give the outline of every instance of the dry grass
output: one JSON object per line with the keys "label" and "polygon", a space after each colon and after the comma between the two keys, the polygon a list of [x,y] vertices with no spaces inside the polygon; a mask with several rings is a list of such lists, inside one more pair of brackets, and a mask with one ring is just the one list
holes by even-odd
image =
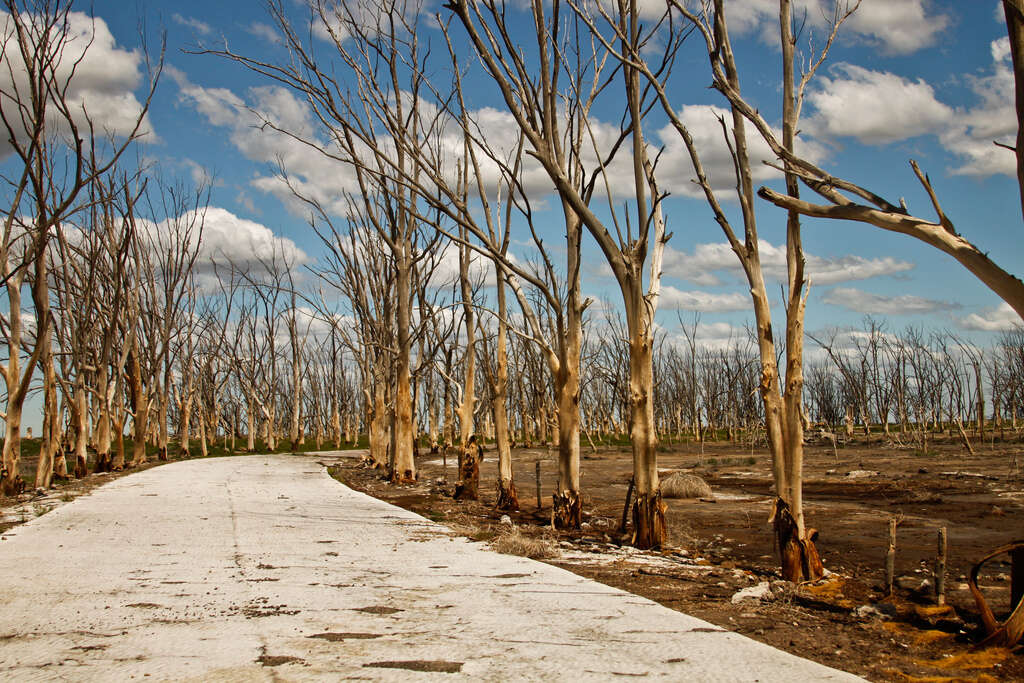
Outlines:
{"label": "dry grass", "polygon": [[559,556],[555,546],[551,541],[541,538],[536,538],[524,535],[518,527],[511,527],[498,533],[490,542],[491,548],[501,553],[526,557],[532,559],[546,559]]}
{"label": "dry grass", "polygon": [[686,499],[691,498],[707,498],[712,496],[712,491],[710,485],[700,477],[695,475],[681,472],[673,472],[661,481],[661,489],[663,497],[668,498]]}
{"label": "dry grass", "polygon": [[997,679],[986,674],[980,674],[976,677],[966,677],[956,676],[952,677],[942,676],[914,676],[895,669],[883,669],[884,674],[894,681],[899,681],[903,683],[997,683]]}
{"label": "dry grass", "polygon": [[1004,648],[991,648],[984,650],[956,654],[936,660],[922,660],[918,662],[921,666],[940,669],[959,669],[963,670],[976,669],[990,669],[995,664],[1001,663],[1010,656],[1011,650]]}

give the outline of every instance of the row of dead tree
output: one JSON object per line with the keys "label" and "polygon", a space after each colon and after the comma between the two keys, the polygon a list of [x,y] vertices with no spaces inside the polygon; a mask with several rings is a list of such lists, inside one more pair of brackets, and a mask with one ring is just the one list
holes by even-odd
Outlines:
{"label": "row of dead tree", "polygon": [[[955,232],[927,176],[913,165],[939,219],[927,220],[855,183],[837,178],[797,155],[796,140],[804,92],[857,3],[837,2],[819,49],[799,56],[791,0],[779,4],[781,127],[773,127],[742,95],[723,0],[698,4],[669,0],[659,14],[642,16],[637,0],[590,4],[533,2],[522,10],[487,1],[453,0],[431,18],[413,1],[311,2],[315,33],[280,0],[268,4],[288,57],[277,61],[224,49],[203,51],[236,62],[299,94],[323,139],[267,115],[262,128],[302,141],[346,179],[337,202],[306,192],[282,159],[281,178],[307,210],[326,252],[314,286],[299,295],[294,259],[268,257],[213,273],[217,296],[204,296],[196,273],[205,194],[152,186],[144,171],[125,172],[120,161],[136,136],[106,139],[66,99],[75,70],[60,67],[71,3],[8,2],[6,65],[15,84],[0,106],[17,157],[0,255],[12,315],[4,323],[8,346],[4,489],[16,487],[21,415],[35,372],[43,374],[45,463],[54,462],[66,409],[77,470],[91,440],[101,469],[120,465],[110,449],[130,417],[135,434],[132,463],[145,459],[145,439],[155,430],[165,456],[172,413],[177,415],[180,446],[187,450],[193,409],[202,446],[226,419],[234,435],[244,411],[250,448],[260,420],[270,446],[286,413],[292,445],[304,438],[303,412],[326,416],[337,439],[346,392],[361,396],[371,453],[397,482],[415,479],[416,386],[427,396],[454,392],[462,445],[474,435],[478,343],[484,349],[502,492],[513,500],[508,417],[510,335],[525,341],[546,371],[558,443],[557,523],[577,527],[581,518],[580,471],[585,313],[592,302],[581,294],[581,244],[585,233],[595,241],[621,293],[624,321],[615,339],[618,368],[608,376],[633,451],[633,543],[658,548],[665,540],[665,518],[657,471],[656,317],[667,231],[656,149],[647,136],[657,113],[687,151],[697,186],[740,263],[752,296],[755,359],[746,374],[769,448],[776,493],[772,515],[786,579],[817,578],[822,570],[803,511],[805,261],[801,241],[801,215],[854,220],[910,235],[951,254],[1019,312],[1024,312],[1024,285]],[[677,80],[694,76],[674,67],[691,46],[708,67],[699,76],[723,96],[722,134],[734,164],[736,186],[726,193],[711,186],[689,129],[671,98]],[[776,338],[759,248],[757,215],[773,210],[754,195],[786,210],[785,333]],[[750,145],[755,138],[772,148],[785,181],[785,193],[755,187]],[[549,185],[561,212],[556,249],[540,224],[531,182]],[[492,271],[496,303],[485,314],[474,296],[473,255]],[[1018,3],[1006,1],[1006,15],[1015,60],[1022,21]],[[458,263],[447,304],[435,275],[446,258]],[[32,290],[34,329],[27,335],[20,312],[23,288]],[[513,239],[530,242],[538,255],[527,264],[509,255]],[[502,119],[500,135],[488,135],[481,116],[493,109]],[[440,46],[421,43],[427,20],[440,28]],[[595,112],[613,112],[619,126],[599,129]],[[314,320],[328,324],[314,346],[307,346]],[[738,222],[722,209],[727,197],[740,203]],[[348,350],[358,378],[347,377],[342,348]],[[801,199],[800,187],[816,192],[823,205]],[[432,371],[415,383],[413,371],[428,364]],[[493,322],[493,336],[480,323],[486,314]],[[449,362],[460,337],[461,361]],[[311,41],[328,35],[329,50]]]}

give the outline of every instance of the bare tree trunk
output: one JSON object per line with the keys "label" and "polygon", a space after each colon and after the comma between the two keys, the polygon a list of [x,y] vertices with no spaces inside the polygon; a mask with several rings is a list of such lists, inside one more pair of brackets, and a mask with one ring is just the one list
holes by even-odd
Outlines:
{"label": "bare tree trunk", "polygon": [[207,430],[207,417],[206,411],[201,404],[197,411],[198,424],[197,427],[197,440],[199,441],[201,458],[208,457]]}
{"label": "bare tree trunk", "polygon": [[372,401],[370,409],[369,432],[369,447],[370,457],[375,467],[381,470],[387,466],[387,456],[389,437],[387,426],[387,413],[385,388],[383,378],[377,377],[374,382]]}
{"label": "bare tree trunk", "polygon": [[[407,241],[402,241],[402,253],[397,255],[395,272],[396,276],[395,296],[397,300],[396,313],[397,339],[395,412],[394,429],[394,467],[391,473],[392,481],[399,483],[410,483],[415,481],[417,476],[414,455],[414,434],[410,360],[412,341],[410,332],[411,324],[412,285],[411,278],[411,254],[406,253],[409,246]],[[410,220],[407,214],[403,212],[404,220]]]}
{"label": "bare tree trunk", "polygon": [[654,427],[653,388],[653,328],[641,288],[641,282],[637,280],[632,302],[627,308],[627,322],[629,326],[629,383],[631,416],[630,429],[633,457],[634,497],[633,509],[634,535],[632,542],[637,548],[660,548],[666,537],[665,516],[666,507],[662,499],[658,475],[656,451],[657,441]]}
{"label": "bare tree trunk", "polygon": [[[39,458],[36,471],[35,488],[50,488],[55,470],[55,467],[62,479],[66,474],[66,466],[63,462],[64,457],[61,447],[61,429],[59,408],[57,399],[56,376],[53,360],[51,332],[48,325],[46,331],[37,342],[43,345],[40,360],[43,372],[43,419]],[[54,463],[59,457],[60,465]]]}
{"label": "bare tree trunk", "polygon": [[494,507],[501,510],[519,510],[519,502],[513,476],[508,418],[506,406],[508,377],[507,338],[507,306],[503,270],[499,263],[495,261],[497,282],[498,318],[498,330],[496,352],[496,370],[492,401],[492,411],[494,416],[495,438],[498,462],[497,500]]}
{"label": "bare tree trunk", "polygon": [[75,461],[74,474],[76,478],[81,478],[87,475],[87,449],[89,433],[88,416],[88,404],[85,387],[84,378],[79,374],[75,377],[74,394],[71,403],[71,415],[74,434],[74,451]]}
{"label": "bare tree trunk", "polygon": [[100,368],[97,386],[100,398],[98,403],[99,411],[96,433],[96,454],[95,472],[109,472],[112,468],[111,445],[111,416],[114,385],[109,381],[108,368],[104,363]]}
{"label": "bare tree trunk", "polygon": [[300,369],[301,355],[297,329],[296,292],[292,288],[291,297],[291,307],[288,320],[288,329],[291,347],[291,370],[292,388],[289,437],[292,450],[297,450],[299,445],[300,431],[301,375]]}
{"label": "bare tree trunk", "polygon": [[136,467],[146,462],[146,436],[149,408],[149,399],[143,382],[141,365],[137,345],[137,341],[133,341],[133,347],[128,362],[128,380],[132,406],[134,410],[133,429],[133,441],[132,458],[130,462],[130,467]]}

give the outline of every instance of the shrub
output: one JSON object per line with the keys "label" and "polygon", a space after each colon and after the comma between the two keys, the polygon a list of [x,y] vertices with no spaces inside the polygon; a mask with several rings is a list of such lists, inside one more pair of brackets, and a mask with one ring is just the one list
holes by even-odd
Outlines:
{"label": "shrub", "polygon": [[680,472],[672,472],[661,483],[662,496],[666,498],[699,498],[712,496],[711,487],[701,477],[691,474]]}

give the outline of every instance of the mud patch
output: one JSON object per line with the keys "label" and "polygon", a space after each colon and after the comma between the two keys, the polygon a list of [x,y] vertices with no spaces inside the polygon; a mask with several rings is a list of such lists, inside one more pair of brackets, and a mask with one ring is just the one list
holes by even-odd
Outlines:
{"label": "mud patch", "polygon": [[256,663],[260,664],[265,667],[275,667],[294,662],[299,663],[305,663],[304,660],[297,657],[289,656],[279,656],[263,655],[256,659]]}
{"label": "mud patch", "polygon": [[308,636],[311,638],[322,639],[331,642],[339,642],[352,639],[375,639],[383,636],[384,634],[349,632],[326,632]]}
{"label": "mud patch", "polygon": [[383,615],[391,615],[404,611],[400,609],[387,606],[366,606],[368,607],[352,608],[352,611],[356,611],[370,614]]}
{"label": "mud patch", "polygon": [[455,673],[460,673],[463,662],[457,662],[441,660],[405,660],[403,661],[385,661],[368,663],[361,665],[365,668],[385,668],[424,672]]}
{"label": "mud patch", "polygon": [[525,578],[530,576],[530,574],[522,573],[509,573],[505,574],[501,574],[483,577],[486,578],[506,579],[519,578]]}

